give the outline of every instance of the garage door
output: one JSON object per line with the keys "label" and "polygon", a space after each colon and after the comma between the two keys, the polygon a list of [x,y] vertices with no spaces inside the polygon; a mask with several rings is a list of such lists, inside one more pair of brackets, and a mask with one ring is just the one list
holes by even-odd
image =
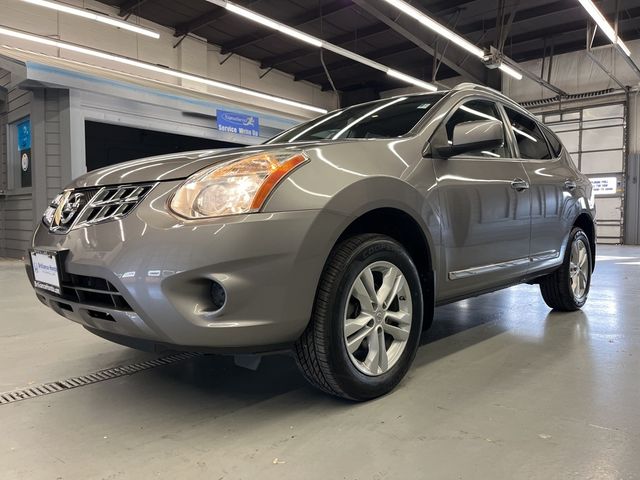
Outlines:
{"label": "garage door", "polygon": [[625,154],[625,103],[596,106],[545,114],[542,119],[560,137],[579,169],[590,178],[594,186],[596,201],[599,243],[620,244],[623,238],[623,222]]}

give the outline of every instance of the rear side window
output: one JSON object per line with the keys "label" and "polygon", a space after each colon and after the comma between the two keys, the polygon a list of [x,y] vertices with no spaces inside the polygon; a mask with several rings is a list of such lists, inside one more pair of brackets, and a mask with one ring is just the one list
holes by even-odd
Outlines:
{"label": "rear side window", "polygon": [[[472,100],[461,105],[449,119],[445,125],[447,139],[451,145],[453,138],[453,134],[455,126],[461,123],[480,120],[494,119],[502,123],[502,118],[499,113],[496,104],[487,100]],[[488,150],[479,150],[466,153],[463,156],[476,156],[490,158],[504,158],[508,156],[508,152],[504,142],[502,146]]]}
{"label": "rear side window", "polygon": [[508,118],[514,132],[519,149],[521,158],[526,159],[550,159],[551,155],[545,138],[536,121],[509,108],[505,107]]}
{"label": "rear side window", "polygon": [[543,132],[548,140],[550,146],[554,157],[559,157],[561,153],[562,149],[562,145],[560,141],[555,134],[553,134],[548,128],[543,128]]}

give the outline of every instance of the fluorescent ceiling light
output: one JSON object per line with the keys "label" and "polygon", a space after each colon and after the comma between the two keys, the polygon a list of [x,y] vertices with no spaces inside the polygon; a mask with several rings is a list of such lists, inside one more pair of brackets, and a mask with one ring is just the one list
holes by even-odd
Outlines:
{"label": "fluorescent ceiling light", "polygon": [[158,39],[160,34],[152,30],[137,26],[122,20],[115,19],[106,15],[99,14],[53,1],[45,0],[22,0],[25,2],[81,17],[127,30],[153,38]]}
{"label": "fluorescent ceiling light", "polygon": [[630,51],[616,33],[614,29],[591,0],[579,0],[580,3],[594,20],[600,29],[601,29],[614,45],[618,45],[624,52],[628,56],[632,55]]}
{"label": "fluorescent ceiling light", "polygon": [[321,108],[299,102],[244,88],[226,83],[168,68],[126,57],[57,40],[5,27],[0,25],[0,34],[11,37],[75,52],[94,57],[147,70],[190,81],[237,93],[243,94],[273,102],[319,113],[327,113],[326,109]]}
{"label": "fluorescent ceiling light", "polygon": [[416,8],[401,0],[384,0],[388,3],[404,13],[410,16],[439,35],[447,39],[468,51],[472,54],[480,58],[484,58],[484,51],[454,32],[431,18]]}
{"label": "fluorescent ceiling light", "polygon": [[504,63],[502,63],[499,67],[499,69],[518,80],[520,80],[524,77],[519,72]]}
{"label": "fluorescent ceiling light", "polygon": [[319,48],[323,48],[350,59],[378,70],[384,72],[393,77],[427,90],[435,92],[438,88],[434,85],[398,71],[375,61],[313,36],[307,34],[270,18],[225,0],[205,0],[211,3],[217,5],[243,17]]}
{"label": "fluorescent ceiling light", "polygon": [[390,69],[384,65],[343,48],[333,44],[323,41],[322,44],[322,48],[328,50],[357,62],[386,73]]}
{"label": "fluorescent ceiling light", "polygon": [[230,3],[226,3],[225,8],[232,12],[285,34],[315,46],[318,47],[322,46],[322,41],[314,37],[282,24],[271,19],[240,6]]}

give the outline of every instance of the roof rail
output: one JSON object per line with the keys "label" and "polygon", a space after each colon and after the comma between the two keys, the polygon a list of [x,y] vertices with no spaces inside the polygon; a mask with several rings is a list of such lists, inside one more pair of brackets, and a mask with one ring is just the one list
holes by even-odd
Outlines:
{"label": "roof rail", "polygon": [[492,93],[510,101],[511,102],[515,102],[507,96],[501,92],[495,89],[482,85],[474,83],[468,82],[464,82],[457,85],[452,89],[453,91],[470,90],[476,90],[485,92]]}

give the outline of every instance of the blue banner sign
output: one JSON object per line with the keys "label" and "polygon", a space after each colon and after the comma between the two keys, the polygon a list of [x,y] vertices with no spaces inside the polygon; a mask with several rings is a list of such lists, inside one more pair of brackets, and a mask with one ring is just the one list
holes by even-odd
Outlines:
{"label": "blue banner sign", "polygon": [[236,134],[247,135],[257,137],[259,136],[259,117],[233,112],[221,110],[217,110],[217,126],[219,131]]}

